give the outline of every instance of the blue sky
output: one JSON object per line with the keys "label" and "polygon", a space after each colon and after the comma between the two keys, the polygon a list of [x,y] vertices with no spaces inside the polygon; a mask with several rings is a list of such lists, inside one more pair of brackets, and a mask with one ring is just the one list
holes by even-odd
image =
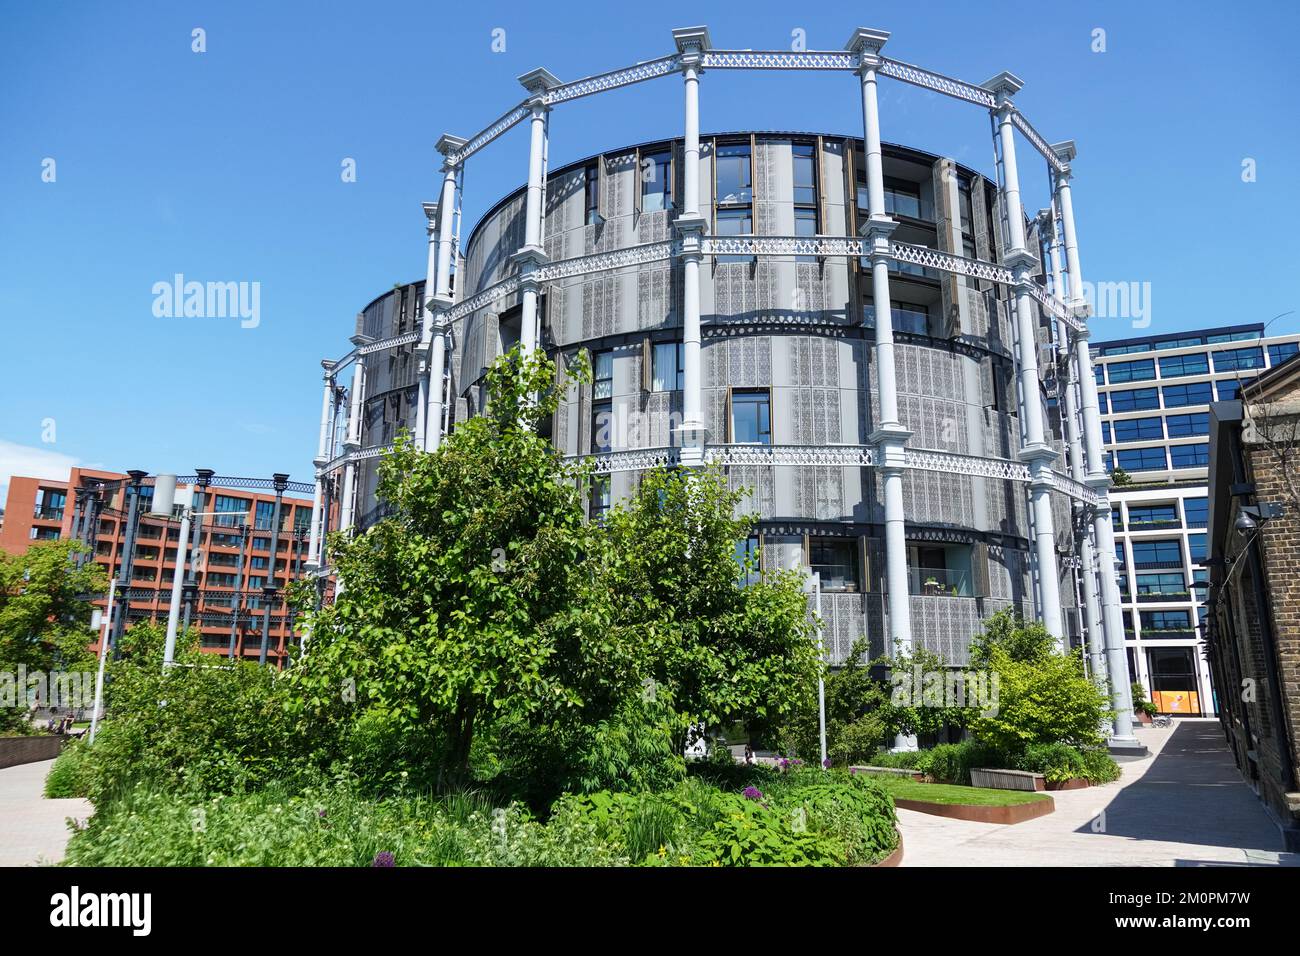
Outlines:
{"label": "blue sky", "polygon": [[[1047,139],[1077,141],[1075,191],[1084,275],[1088,280],[1151,283],[1151,332],[1259,321],[1299,307],[1296,74],[1296,4],[1113,3],[748,4],[574,4],[516,9],[489,4],[177,2],[8,5],[0,41],[0,306],[5,360],[0,385],[0,478],[63,469],[69,463],[183,472],[202,465],[233,476],[285,471],[309,481],[318,425],[321,358],[344,354],[357,310],[394,283],[424,277],[423,200],[436,198],[438,174],[433,144],[444,130],[470,136],[523,96],[515,77],[540,64],[567,81],[671,52],[671,28],[707,22],[716,48],[787,49],[799,29],[812,49],[839,49],[858,24],[890,30],[889,55],[977,83],[1006,68],[1026,81],[1017,102]],[[706,131],[753,128],[861,134],[860,100],[851,76],[712,72],[702,78],[702,122]],[[680,81],[667,78],[560,108],[552,118],[551,165],[682,130]],[[993,159],[987,116],[975,108],[892,82],[881,85],[884,138],[944,154],[987,172]],[[192,280],[260,283],[260,323],[245,329],[237,318],[155,317],[153,286],[178,273]],[[469,161],[466,181],[465,226],[526,177],[527,133],[520,127]],[[1037,209],[1047,199],[1044,168],[1022,139],[1019,145],[1026,206]],[[1096,338],[1137,334],[1126,321],[1097,323]],[[206,53],[191,51],[193,29],[206,30]],[[342,182],[342,162],[356,162],[356,182]],[[1255,160],[1256,182],[1241,181],[1246,158]],[[1095,29],[1105,30],[1105,53],[1093,52]],[[1294,314],[1269,331],[1300,329]],[[496,29],[504,30],[505,52],[492,51]]]}

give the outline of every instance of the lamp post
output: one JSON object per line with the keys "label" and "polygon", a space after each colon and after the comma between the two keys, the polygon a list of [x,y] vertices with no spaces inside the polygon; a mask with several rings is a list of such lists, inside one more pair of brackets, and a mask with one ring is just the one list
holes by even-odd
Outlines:
{"label": "lamp post", "polygon": [[[192,505],[184,505],[182,509],[176,556],[174,566],[163,662],[164,670],[173,665],[184,582],[184,572],[186,563],[189,533],[192,519],[213,515],[218,513],[195,512]],[[160,474],[155,478],[154,495],[150,505],[150,514],[156,517],[172,518],[176,492],[176,474]]]}
{"label": "lamp post", "polygon": [[118,578],[113,578],[110,583],[106,611],[104,617],[104,625],[101,632],[101,645],[98,664],[94,702],[91,725],[89,732],[89,744],[93,745],[95,739],[102,706],[105,665],[109,640],[112,630],[113,611],[118,582]]}
{"label": "lamp post", "polygon": [[818,654],[819,660],[818,691],[819,733],[821,766],[825,768],[828,760],[825,705],[825,693],[823,669],[825,660],[823,631],[820,572],[813,572],[808,580],[806,588],[815,594],[815,606]]}

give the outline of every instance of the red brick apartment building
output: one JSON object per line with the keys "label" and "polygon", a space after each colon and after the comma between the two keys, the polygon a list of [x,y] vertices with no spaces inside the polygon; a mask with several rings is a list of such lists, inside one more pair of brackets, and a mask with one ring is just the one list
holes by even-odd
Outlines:
{"label": "red brick apartment building", "polygon": [[[182,618],[201,631],[203,651],[255,659],[260,656],[264,615],[269,607],[267,662],[283,664],[294,637],[294,613],[284,602],[286,583],[305,575],[312,500],[282,496],[273,578],[270,554],[276,495],[272,480],[240,480],[244,487],[231,487],[233,480],[215,479],[203,490],[202,512],[216,512],[200,519],[197,563],[190,566],[194,587],[186,587]],[[43,541],[80,537],[91,546],[94,560],[111,576],[124,576],[131,475],[73,467],[66,481],[15,476],[11,479],[0,538],[0,548],[16,555]],[[147,514],[153,479],[141,475],[139,513],[128,582],[120,582],[118,601],[130,596],[124,627],[148,619],[167,620],[180,522]],[[178,486],[177,502],[189,503],[200,481]],[[95,597],[93,604],[103,610],[107,594]],[[251,489],[246,485],[264,485],[268,490]],[[277,590],[271,595],[264,590],[269,584]]]}

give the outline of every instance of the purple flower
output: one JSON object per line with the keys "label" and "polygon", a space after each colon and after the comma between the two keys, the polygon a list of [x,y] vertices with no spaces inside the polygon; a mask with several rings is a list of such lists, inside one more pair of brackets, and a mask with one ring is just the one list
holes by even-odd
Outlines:
{"label": "purple flower", "polygon": [[793,762],[795,766],[799,766],[803,764],[803,760],[796,758]]}
{"label": "purple flower", "polygon": [[822,766],[826,769],[831,769],[832,763],[829,756],[822,761]]}
{"label": "purple flower", "polygon": [[857,767],[850,767],[850,774],[852,775],[856,775],[857,771]]}
{"label": "purple flower", "polygon": [[763,795],[759,789],[751,785],[746,787],[742,792],[744,797],[751,800],[757,801],[762,799]]}
{"label": "purple flower", "polygon": [[785,758],[781,758],[779,765],[782,769],[788,768],[790,765],[789,759]]}
{"label": "purple flower", "polygon": [[388,851],[382,851],[376,854],[371,864],[371,867],[396,867],[394,855]]}

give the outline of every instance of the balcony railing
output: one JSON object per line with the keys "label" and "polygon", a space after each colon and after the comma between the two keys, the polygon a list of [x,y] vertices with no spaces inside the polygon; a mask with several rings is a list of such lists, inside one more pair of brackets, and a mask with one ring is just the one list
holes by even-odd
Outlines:
{"label": "balcony railing", "polygon": [[1176,519],[1171,519],[1149,520],[1141,521],[1129,520],[1128,525],[1128,531],[1143,531],[1169,529],[1182,529],[1182,522]]}
{"label": "balcony railing", "polygon": [[1157,592],[1151,591],[1138,593],[1137,600],[1140,603],[1165,602],[1174,602],[1187,601],[1191,600],[1191,596],[1190,591],[1177,591]]}
{"label": "balcony railing", "polygon": [[53,521],[61,521],[64,516],[64,509],[60,508],[56,509],[42,508],[36,508],[34,511],[34,519]]}

